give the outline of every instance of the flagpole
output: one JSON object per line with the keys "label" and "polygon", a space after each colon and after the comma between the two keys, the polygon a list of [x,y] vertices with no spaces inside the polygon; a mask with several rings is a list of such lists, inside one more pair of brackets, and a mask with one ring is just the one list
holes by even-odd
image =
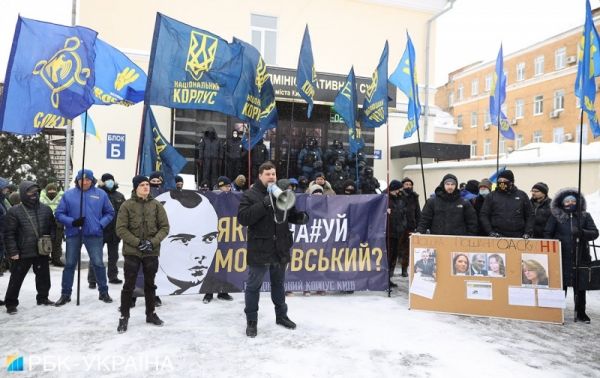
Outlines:
{"label": "flagpole", "polygon": [[497,123],[497,151],[496,168],[496,172],[498,172],[499,168],[499,155],[500,129],[500,111],[498,112]]}
{"label": "flagpole", "polygon": [[248,146],[248,189],[250,189],[252,181],[251,162],[251,128],[249,124],[247,126],[247,130],[248,138],[247,136]]}
{"label": "flagpole", "polygon": [[423,186],[424,196],[425,200],[427,200],[427,193],[425,179],[423,162],[422,151],[420,133],[420,128],[417,128],[418,145],[419,153],[420,166],[421,170]]}
{"label": "flagpole", "polygon": [[[83,135],[84,139],[83,143],[82,160],[82,171],[80,191],[80,195],[79,218],[83,217],[83,209],[84,193],[83,186],[84,176],[83,172],[85,168],[86,143],[87,139],[87,129],[88,113],[86,110],[84,118],[84,126]],[[76,305],[79,306],[80,304],[80,298],[81,276],[81,247],[83,243],[83,226],[79,226],[79,246],[80,246],[77,269],[77,296]],[[90,266],[92,263],[91,258],[90,260]],[[88,267],[89,270],[92,267]]]}
{"label": "flagpole", "polygon": [[140,135],[139,140],[137,157],[136,164],[136,175],[142,174],[141,173],[141,152],[143,144],[144,139],[145,123],[148,106],[145,102],[143,108],[143,113],[140,131]]}
{"label": "flagpole", "polygon": [[294,104],[295,102],[293,98],[292,101],[291,115],[290,130],[290,134],[288,137],[288,146],[287,157],[286,174],[286,178],[289,178],[289,170],[291,151],[291,143],[293,139],[293,132],[294,112]]}
{"label": "flagpole", "polygon": [[[582,157],[583,135],[583,107],[582,105],[580,115],[579,151],[578,172],[578,187],[577,210],[577,217],[578,225],[577,223],[578,234],[582,235],[582,196],[581,192],[582,172]],[[579,240],[580,236],[575,237],[575,275],[573,285],[575,303],[574,316],[574,321],[577,321],[578,317],[578,307],[577,305],[579,297],[578,293],[579,289],[579,261],[581,252]]]}
{"label": "flagpole", "polygon": [[[388,194],[386,198],[386,210],[389,209],[390,181],[390,153],[391,153],[390,149],[389,136],[389,123],[386,122],[386,164],[387,168],[386,175],[387,190]],[[388,272],[388,297],[391,297],[391,276]],[[390,232],[386,232],[387,240],[387,246],[390,247]],[[386,211],[388,228],[390,224],[390,214]],[[390,253],[389,247],[387,253]],[[388,270],[389,272],[390,267],[389,265]]]}

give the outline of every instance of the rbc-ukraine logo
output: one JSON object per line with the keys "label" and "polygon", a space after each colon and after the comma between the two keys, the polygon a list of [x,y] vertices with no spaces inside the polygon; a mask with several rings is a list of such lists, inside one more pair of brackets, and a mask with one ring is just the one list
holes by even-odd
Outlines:
{"label": "rbc-ukraine logo", "polygon": [[8,355],[6,358],[6,369],[8,372],[12,372],[23,371],[24,369],[24,360],[22,356],[18,356],[17,354],[11,354],[13,355]]}

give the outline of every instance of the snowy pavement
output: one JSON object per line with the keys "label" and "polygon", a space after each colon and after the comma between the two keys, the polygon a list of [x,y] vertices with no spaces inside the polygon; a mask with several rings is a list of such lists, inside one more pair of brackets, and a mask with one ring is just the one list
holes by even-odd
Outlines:
{"label": "snowy pavement", "polygon": [[[128,333],[117,334],[119,285],[110,285],[110,293],[115,302],[107,305],[99,301],[97,290],[88,290],[85,279],[87,271],[82,269],[82,299],[79,307],[72,302],[60,308],[36,306],[34,276],[30,271],[22,289],[18,314],[9,316],[3,310],[0,314],[0,360],[14,353],[24,357],[24,371],[10,376],[81,377],[137,377],[160,376],[187,377],[450,377],[504,377],[508,375],[534,377],[600,377],[600,292],[588,292],[588,312],[593,322],[589,325],[572,322],[572,308],[566,309],[564,326],[521,321],[437,314],[408,310],[407,279],[395,278],[401,286],[388,298],[386,293],[356,293],[352,295],[334,294],[306,297],[296,294],[287,298],[290,318],[298,323],[298,329],[290,331],[275,324],[274,314],[268,293],[261,296],[258,335],[255,339],[246,338],[242,294],[233,294],[234,302],[215,301],[204,305],[199,295],[162,298],[164,305],[156,311],[166,324],[161,328],[145,323],[143,300],[132,310]],[[52,267],[51,300],[59,299],[61,269]],[[4,295],[8,281],[8,273],[0,278],[0,295]],[[4,364],[0,376],[8,375]],[[573,300],[569,294],[569,307]]]}

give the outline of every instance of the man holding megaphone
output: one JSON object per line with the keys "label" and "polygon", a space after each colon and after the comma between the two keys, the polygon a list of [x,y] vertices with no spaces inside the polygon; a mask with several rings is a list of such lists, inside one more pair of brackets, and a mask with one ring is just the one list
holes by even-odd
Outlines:
{"label": "man holding megaphone", "polygon": [[288,223],[303,224],[308,223],[308,214],[296,210],[294,206],[295,200],[293,192],[286,188],[280,188],[276,183],[277,179],[275,166],[270,162],[265,162],[258,168],[258,179],[251,188],[243,193],[238,212],[238,222],[247,228],[247,261],[249,268],[249,273],[245,291],[245,312],[247,319],[246,335],[254,338],[257,334],[258,305],[260,292],[265,272],[269,271],[271,286],[271,298],[275,306],[276,323],[288,329],[296,329],[296,324],[288,318],[284,286],[286,265],[290,262],[290,250],[293,240]]}

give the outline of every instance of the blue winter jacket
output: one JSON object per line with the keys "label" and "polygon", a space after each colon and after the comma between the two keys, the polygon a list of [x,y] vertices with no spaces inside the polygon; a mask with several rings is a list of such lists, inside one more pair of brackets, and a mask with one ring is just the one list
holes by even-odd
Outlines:
{"label": "blue winter jacket", "polygon": [[[83,215],[85,219],[83,227],[83,236],[103,236],[103,229],[111,222],[115,215],[115,212],[106,192],[94,186],[83,192],[83,198],[84,202],[83,211]],[[72,222],[76,219],[80,217],[80,207],[81,189],[77,187],[67,190],[64,194],[55,213],[56,219],[65,226],[65,236],[69,237],[78,235],[79,229],[72,226]]]}

